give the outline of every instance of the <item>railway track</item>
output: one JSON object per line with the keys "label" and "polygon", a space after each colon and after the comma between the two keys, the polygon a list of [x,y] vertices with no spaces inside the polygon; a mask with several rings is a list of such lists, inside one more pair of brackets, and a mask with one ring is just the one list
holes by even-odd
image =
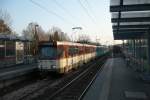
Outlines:
{"label": "railway track", "polygon": [[[82,68],[80,68],[80,70],[75,71],[68,75],[65,75],[64,77],[56,79],[52,79],[48,78],[41,80],[40,80],[35,83],[24,87],[19,89],[18,90],[7,94],[2,97],[1,100],[39,100],[44,99],[48,100],[55,99],[59,99],[54,97],[61,93],[63,95],[61,92],[64,90],[67,91],[65,92],[66,94],[64,95],[67,95],[67,93],[70,89],[78,92],[80,90],[76,90],[72,88],[78,86],[74,85],[71,84],[77,84],[79,81],[77,82],[75,81],[80,80],[81,83],[81,81],[82,78],[85,78],[84,80],[87,78],[83,77],[86,76],[86,73],[91,73],[89,76],[92,76],[92,74],[95,71],[90,72],[90,68],[91,70],[95,69],[91,66],[95,66],[98,61],[100,61],[101,60],[95,61],[94,60],[94,64],[91,62],[86,65]],[[71,92],[74,94],[69,94],[71,98],[72,97],[74,96],[76,92]],[[83,81],[82,83],[86,83],[88,81]],[[83,73],[83,71],[87,66],[87,68]],[[67,96],[65,97],[61,97],[63,98],[68,98]],[[86,88],[85,86],[84,89]],[[97,70],[96,68],[95,70]],[[58,96],[60,97],[62,96]],[[62,98],[61,100],[63,100]]]}
{"label": "railway track", "polygon": [[[81,70],[76,72],[71,75],[68,76],[70,77],[64,77],[64,79],[61,79],[59,83],[54,82],[53,84],[50,84],[44,88],[38,91],[37,91],[31,95],[23,99],[24,100],[39,100],[43,99],[41,100],[47,99],[51,100],[51,98],[49,98],[49,95],[52,94],[51,96],[55,95],[56,94],[63,89],[61,88],[63,87],[67,87],[64,85],[66,85],[71,81],[75,80],[81,76],[81,75],[85,73],[85,71],[83,73],[83,69],[84,69],[86,68],[82,68]],[[87,70],[91,68],[92,67],[88,67],[94,64],[92,62],[88,64],[85,66],[89,68],[87,69],[86,70]]]}
{"label": "railway track", "polygon": [[[102,64],[105,62],[103,61],[103,62],[99,64],[95,63],[90,67],[74,79],[66,84],[65,86],[59,89],[54,93],[50,96],[46,98],[48,99],[45,100],[81,100],[84,95],[92,83],[96,77],[98,75],[96,74],[99,70],[100,72],[102,68]],[[102,61],[103,60],[98,60],[98,61]]]}
{"label": "railway track", "polygon": [[[27,98],[26,100],[30,99],[35,100],[62,100],[77,100],[77,98],[82,98],[82,97],[86,90],[84,89],[87,89],[87,85],[88,87],[90,82],[91,84],[92,79],[103,63],[104,61],[104,57],[102,62],[102,59],[95,61],[94,60],[94,64],[92,63],[90,64],[88,68],[81,73],[79,74],[75,77],[70,80],[62,82],[63,83],[54,86],[48,89],[41,95],[36,97],[31,98]],[[99,62],[101,61],[100,65],[98,67],[97,64]],[[82,95],[82,96],[80,95],[81,93]],[[88,84],[83,84],[86,83]]]}
{"label": "railway track", "polygon": [[26,86],[24,86],[21,88],[17,90],[14,90],[14,91],[7,94],[1,97],[2,100],[20,100],[27,96],[31,93],[37,91],[38,89],[43,87],[49,83],[53,81],[49,78],[44,78],[46,79],[38,80],[36,81],[38,82],[35,82]]}
{"label": "railway track", "polygon": [[[0,91],[1,89],[0,96],[0,97],[6,94],[14,91],[20,88],[24,88],[22,87],[26,86],[30,84],[32,84],[38,81],[36,80],[40,80],[39,79],[38,77],[40,76],[36,73],[38,72],[32,72],[34,73],[30,73],[28,74],[23,76],[19,76],[19,77],[13,79],[0,81],[0,86],[1,84]],[[43,78],[40,79],[41,81],[42,79]]]}

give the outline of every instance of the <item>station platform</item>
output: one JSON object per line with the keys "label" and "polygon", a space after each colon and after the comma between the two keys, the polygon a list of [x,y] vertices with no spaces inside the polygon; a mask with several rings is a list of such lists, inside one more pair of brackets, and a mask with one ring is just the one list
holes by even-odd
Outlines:
{"label": "station platform", "polygon": [[150,83],[145,82],[142,80],[140,78],[137,72],[135,72],[128,66],[126,66],[125,60],[122,58],[109,58],[105,64],[104,63],[103,70],[100,72],[99,72],[95,80],[88,90],[83,98],[83,100],[150,100]]}
{"label": "station platform", "polygon": [[31,64],[21,65],[18,65],[14,66],[0,69],[0,81],[13,78],[19,76],[24,75],[33,71],[37,69],[37,64],[35,63]]}

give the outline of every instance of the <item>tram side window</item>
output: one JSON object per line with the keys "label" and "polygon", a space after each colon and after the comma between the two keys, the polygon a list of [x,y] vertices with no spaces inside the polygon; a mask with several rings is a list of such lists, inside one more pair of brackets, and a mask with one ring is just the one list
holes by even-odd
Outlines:
{"label": "tram side window", "polygon": [[81,54],[83,53],[83,49],[81,48],[79,48],[79,52],[78,50],[79,54]]}
{"label": "tram side window", "polygon": [[57,57],[63,57],[64,55],[64,51],[62,47],[61,49],[57,49]]}
{"label": "tram side window", "polygon": [[4,41],[0,41],[0,57],[4,57],[5,55],[5,48]]}
{"label": "tram side window", "polygon": [[11,41],[7,41],[6,44],[6,56],[15,56],[15,42]]}
{"label": "tram side window", "polygon": [[69,56],[72,56],[73,54],[73,47],[69,47]]}
{"label": "tram side window", "polygon": [[79,54],[79,48],[75,48],[75,54]]}
{"label": "tram side window", "polygon": [[85,49],[86,54],[87,53],[89,53],[89,48],[87,46]]}
{"label": "tram side window", "polygon": [[79,49],[76,47],[70,47],[69,50],[69,56],[70,56],[74,55],[79,54]]}
{"label": "tram side window", "polygon": [[69,56],[71,56],[75,55],[75,51],[76,53],[75,48],[76,47],[69,47]]}

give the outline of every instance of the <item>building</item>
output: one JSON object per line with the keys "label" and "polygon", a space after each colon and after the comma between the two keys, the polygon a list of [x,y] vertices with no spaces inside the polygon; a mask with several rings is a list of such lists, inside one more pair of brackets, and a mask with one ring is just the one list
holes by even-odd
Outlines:
{"label": "building", "polygon": [[9,34],[10,35],[0,34],[0,60],[1,58],[0,63],[1,66],[0,67],[12,66],[13,65],[25,63],[29,63],[33,62],[31,61],[32,59],[32,55],[30,49],[30,43],[32,42],[26,39],[24,39],[15,35]]}

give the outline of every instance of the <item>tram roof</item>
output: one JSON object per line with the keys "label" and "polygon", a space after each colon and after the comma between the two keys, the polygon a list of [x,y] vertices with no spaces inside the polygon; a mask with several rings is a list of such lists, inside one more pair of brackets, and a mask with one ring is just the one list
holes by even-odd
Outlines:
{"label": "tram roof", "polygon": [[147,34],[150,29],[150,0],[110,0],[110,5],[111,19],[113,32],[114,38],[115,40],[134,39],[145,38],[145,34]]}

